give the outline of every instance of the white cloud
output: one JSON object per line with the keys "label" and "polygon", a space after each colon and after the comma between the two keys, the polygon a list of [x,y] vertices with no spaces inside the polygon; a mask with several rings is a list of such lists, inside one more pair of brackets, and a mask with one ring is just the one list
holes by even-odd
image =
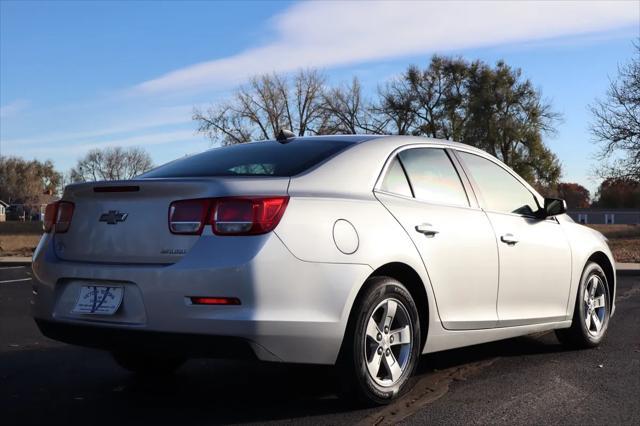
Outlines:
{"label": "white cloud", "polygon": [[[138,146],[143,147],[173,143],[180,144],[187,142],[198,142],[202,143],[205,139],[201,136],[196,136],[193,130],[178,130],[174,131],[158,132],[136,136],[120,138],[108,138],[101,141],[89,143],[66,144],[63,149],[79,156],[92,149],[98,148],[115,147],[127,147]],[[29,148],[23,151],[32,155],[44,155],[59,154],[61,148],[49,146],[38,146],[40,147]]]}
{"label": "white cloud", "polygon": [[27,108],[31,103],[27,100],[20,99],[15,101],[11,102],[0,107],[0,118],[6,118],[14,115],[22,111]]}
{"label": "white cloud", "polygon": [[251,75],[274,71],[290,71],[303,67],[333,67],[423,53],[531,41],[610,30],[639,23],[640,3],[633,1],[526,1],[435,1],[337,2],[305,2],[294,5],[271,20],[271,26],[276,35],[273,42],[230,56],[182,68],[135,86],[132,93],[151,94],[221,87],[240,82]]}
{"label": "white cloud", "polygon": [[54,133],[49,133],[46,135],[27,138],[11,139],[2,139],[2,145],[14,147],[40,144],[54,144],[58,142],[63,142],[67,144],[79,141],[83,141],[105,137],[113,139],[113,135],[128,133],[146,130],[157,127],[182,124],[192,122],[192,104],[172,107],[163,107],[148,111],[142,115],[135,114],[135,117],[119,120],[117,124],[89,130]]}

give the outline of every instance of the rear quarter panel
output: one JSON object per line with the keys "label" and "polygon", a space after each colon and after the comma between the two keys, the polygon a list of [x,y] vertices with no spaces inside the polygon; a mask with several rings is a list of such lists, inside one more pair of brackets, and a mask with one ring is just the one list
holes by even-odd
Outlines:
{"label": "rear quarter panel", "polygon": [[[394,262],[404,263],[416,271],[422,280],[427,294],[428,306],[418,307],[420,309],[426,309],[429,320],[429,329],[441,326],[437,310],[436,300],[424,265],[412,241],[396,220],[377,199],[362,200],[331,198],[297,197],[292,196],[285,214],[275,232],[292,254],[299,259],[308,262],[361,264],[370,266],[373,271],[386,264]],[[333,236],[333,227],[338,220],[346,220],[354,226],[358,236],[358,248],[353,254],[346,254],[338,249]],[[342,317],[347,319],[357,296],[364,282],[351,288]]]}
{"label": "rear quarter panel", "polygon": [[[404,263],[413,269],[420,277],[427,293],[428,305],[419,309],[428,309],[429,330],[441,326],[435,297],[426,268],[414,244],[403,228],[386,208],[374,196],[373,189],[388,157],[398,146],[397,138],[390,137],[358,145],[345,151],[314,170],[291,179],[288,192],[291,197],[286,211],[275,232],[294,256],[303,261],[314,262],[366,264],[375,270],[384,265],[394,262]],[[354,227],[358,239],[357,250],[350,254],[343,253],[336,245],[333,229],[338,220],[346,220]],[[345,307],[344,314],[347,318],[363,282],[352,290]],[[405,138],[401,141],[408,143],[422,141],[417,138]]]}

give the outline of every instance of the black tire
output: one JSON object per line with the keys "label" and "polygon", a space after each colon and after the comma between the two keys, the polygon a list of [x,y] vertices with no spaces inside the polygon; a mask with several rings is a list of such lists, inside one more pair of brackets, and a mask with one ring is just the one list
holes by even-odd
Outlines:
{"label": "black tire", "polygon": [[[387,277],[372,277],[365,284],[365,290],[358,298],[352,309],[337,367],[341,388],[341,396],[370,406],[387,404],[404,392],[417,364],[421,350],[421,334],[419,316],[414,300],[408,290],[397,280]],[[384,319],[389,310],[389,302],[396,303],[396,315],[389,327],[383,327],[376,339],[366,337],[369,320],[373,318],[377,326],[384,325]],[[372,361],[378,353],[379,364],[370,364],[380,366],[378,372],[380,376],[387,374],[388,378],[378,376],[374,379],[368,368],[365,359],[369,354]],[[391,368],[387,365],[393,365],[394,360],[400,368],[401,374],[395,368],[396,378],[392,378]],[[399,340],[406,340],[407,336],[411,336],[411,344],[399,344]],[[396,333],[400,329],[407,330],[401,334]],[[388,385],[382,385],[380,381],[388,381]],[[398,336],[394,345],[392,336]],[[383,345],[387,348],[382,350]]]}
{"label": "black tire", "polygon": [[[576,348],[592,348],[597,346],[601,343],[605,336],[609,323],[611,308],[609,283],[601,266],[593,262],[588,263],[583,271],[576,299],[571,328],[561,329],[555,331],[558,340],[567,347]],[[599,281],[603,284],[603,288],[597,292],[597,297],[604,296],[604,308],[601,312],[599,307],[594,310],[597,317],[601,328],[597,329],[593,316],[589,321],[589,329],[587,326],[587,315],[591,310],[589,303],[586,299],[585,293],[593,287],[590,283]],[[594,295],[590,295],[592,300]]]}
{"label": "black tire", "polygon": [[167,356],[135,351],[118,351],[111,354],[113,358],[119,366],[131,372],[144,376],[149,376],[170,375],[183,365],[186,360],[184,357],[176,356]]}

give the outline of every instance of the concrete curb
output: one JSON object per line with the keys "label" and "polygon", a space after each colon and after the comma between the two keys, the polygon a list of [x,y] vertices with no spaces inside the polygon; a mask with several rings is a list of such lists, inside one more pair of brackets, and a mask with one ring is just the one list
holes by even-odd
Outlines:
{"label": "concrete curb", "polygon": [[640,275],[640,263],[616,263],[616,269],[617,275],[622,276],[631,276]]}
{"label": "concrete curb", "polygon": [[10,257],[0,257],[0,268],[4,267],[21,266],[30,267],[32,259],[28,257],[8,256]]}

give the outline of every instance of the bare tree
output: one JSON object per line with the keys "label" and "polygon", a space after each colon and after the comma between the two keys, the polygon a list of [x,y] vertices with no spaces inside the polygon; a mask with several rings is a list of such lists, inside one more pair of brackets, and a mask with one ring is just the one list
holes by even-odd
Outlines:
{"label": "bare tree", "polygon": [[619,67],[617,80],[611,80],[605,99],[596,101],[590,108],[594,118],[591,128],[591,132],[596,142],[600,143],[602,147],[597,159],[605,165],[600,166],[597,171],[600,176],[606,178],[610,177],[640,180],[640,39],[634,44],[635,52],[634,58],[626,65]]}
{"label": "bare tree", "polygon": [[384,132],[386,122],[380,121],[380,117],[376,113],[374,108],[367,99],[363,96],[361,84],[355,76],[349,84],[345,84],[332,88],[326,89],[323,95],[323,102],[322,106],[323,116],[322,124],[318,132],[321,134],[379,134]]}
{"label": "bare tree", "polygon": [[382,87],[378,89],[379,100],[377,104],[374,108],[375,113],[379,116],[386,133],[402,135],[412,134],[412,132],[416,119],[413,105],[415,97],[405,77],[401,76],[388,82]]}
{"label": "bare tree", "polygon": [[323,108],[322,103],[325,78],[318,70],[301,70],[291,78],[278,74],[268,74],[252,78],[247,85],[240,87],[231,100],[212,107],[205,111],[195,109],[193,117],[198,123],[198,131],[207,135],[214,141],[224,145],[236,144],[254,140],[272,139],[281,128],[288,128],[294,131],[297,135],[316,134],[321,125]]}
{"label": "bare tree", "polygon": [[76,167],[72,168],[70,172],[70,179],[74,182],[81,182],[105,180],[109,181],[114,180],[123,180],[130,179],[149,170],[153,167],[152,161],[148,152],[141,148],[134,147],[127,149],[120,147],[112,147],[99,150],[101,149],[95,149],[88,152],[85,156],[78,160]]}
{"label": "bare tree", "polygon": [[372,102],[365,98],[359,81],[355,78],[348,84],[329,87],[320,73],[313,70],[300,71],[292,77],[275,74],[264,75],[251,79],[247,85],[239,88],[230,101],[219,104],[205,112],[195,111],[194,118],[199,124],[198,130],[206,134],[214,141],[225,145],[273,138],[280,128],[289,128],[298,135],[370,133],[426,136],[463,142],[484,149],[500,158],[533,184],[548,185],[556,183],[560,175],[560,165],[556,157],[543,143],[542,135],[552,131],[559,116],[541,99],[541,95],[529,80],[523,79],[521,71],[510,67],[501,61],[493,67],[481,61],[469,62],[462,59],[434,56],[426,68],[410,67],[401,75],[380,86]]}

